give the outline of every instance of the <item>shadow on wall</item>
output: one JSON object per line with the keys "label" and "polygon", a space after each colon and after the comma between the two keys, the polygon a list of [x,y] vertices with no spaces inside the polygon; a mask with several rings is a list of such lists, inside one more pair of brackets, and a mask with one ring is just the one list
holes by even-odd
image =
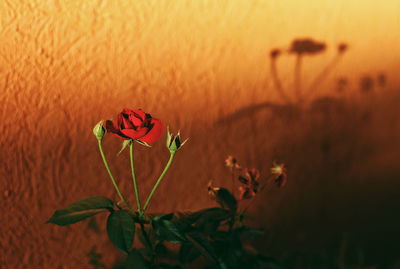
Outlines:
{"label": "shadow on wall", "polygon": [[[310,256],[327,255],[342,256],[343,262],[359,262],[367,264],[374,264],[385,267],[400,258],[396,246],[400,238],[398,230],[400,219],[397,213],[400,209],[398,198],[400,194],[400,168],[397,163],[400,158],[400,120],[398,116],[398,106],[400,102],[400,87],[388,88],[386,75],[382,73],[375,76],[367,75],[362,76],[357,84],[359,95],[351,98],[346,97],[346,92],[350,90],[350,81],[345,77],[338,77],[334,91],[324,90],[329,96],[310,99],[321,83],[337,64],[347,50],[347,44],[338,44],[337,55],[315,78],[305,92],[301,84],[301,64],[306,56],[322,53],[327,46],[322,42],[317,42],[310,39],[293,40],[289,53],[296,53],[294,76],[295,85],[294,96],[290,96],[283,88],[278,75],[276,63],[283,50],[277,49],[271,50],[271,73],[276,89],[284,102],[280,104],[266,102],[245,107],[216,121],[214,127],[219,136],[228,138],[230,132],[235,132],[233,140],[227,139],[225,147],[231,150],[233,155],[242,148],[256,148],[255,152],[238,157],[264,171],[273,160],[287,164],[289,175],[288,187],[281,193],[267,193],[262,195],[252,214],[266,226],[271,228],[266,242],[260,242],[262,247],[280,257],[293,267],[300,260]],[[341,254],[343,241],[344,233],[347,246],[346,253]],[[358,261],[354,261],[356,256],[361,257]]]}

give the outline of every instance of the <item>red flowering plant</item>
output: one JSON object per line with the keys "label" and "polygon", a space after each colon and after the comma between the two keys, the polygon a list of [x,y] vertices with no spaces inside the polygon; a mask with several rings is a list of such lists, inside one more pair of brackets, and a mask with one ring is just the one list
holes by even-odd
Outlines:
{"label": "red flowering plant", "polygon": [[[253,199],[260,190],[271,180],[279,186],[283,186],[286,182],[286,172],[283,165],[276,165],[271,169],[272,175],[266,180],[260,181],[260,173],[255,169],[242,168],[234,157],[229,157],[225,162],[231,170],[233,180],[237,177],[242,186],[239,187],[240,195],[236,198],[233,191],[220,187],[215,187],[209,184],[208,193],[221,206],[203,209],[195,212],[175,212],[157,215],[146,213],[149,205],[159,185],[162,181],[171,165],[175,155],[188,140],[182,141],[179,132],[175,135],[167,131],[166,146],[170,154],[170,158],[164,168],[147,197],[143,206],[141,202],[137,182],[134,159],[134,142],[147,146],[160,138],[164,129],[162,122],[141,110],[124,109],[117,116],[116,121],[101,121],[94,127],[93,132],[98,142],[99,151],[110,179],[120,200],[116,202],[106,197],[98,196],[83,199],[69,205],[65,209],[57,210],[47,222],[62,226],[69,225],[91,217],[100,213],[108,213],[106,225],[107,234],[113,244],[121,251],[127,255],[122,264],[117,268],[186,268],[194,266],[208,268],[267,268],[268,264],[277,268],[274,260],[246,247],[247,241],[262,234],[262,229],[254,228],[244,225],[243,218],[246,209],[241,209],[241,203],[245,200]],[[131,173],[137,208],[135,209],[129,204],[119,187],[117,180],[112,173],[103,150],[102,141],[107,132],[123,140],[121,152],[129,146]],[[96,268],[107,268],[97,260],[101,255],[91,252],[90,263]],[[172,243],[179,247],[168,248]]]}

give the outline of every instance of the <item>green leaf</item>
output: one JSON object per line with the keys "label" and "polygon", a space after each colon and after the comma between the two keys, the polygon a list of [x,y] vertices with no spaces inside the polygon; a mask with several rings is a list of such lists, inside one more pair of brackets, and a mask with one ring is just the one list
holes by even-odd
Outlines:
{"label": "green leaf", "polygon": [[235,228],[235,232],[237,232],[243,240],[246,240],[259,238],[265,235],[265,229],[261,228],[256,228],[247,226],[243,226],[236,229]]}
{"label": "green leaf", "polygon": [[189,233],[191,234],[187,234],[187,238],[200,253],[207,259],[211,262],[217,264],[218,264],[218,260],[213,247],[210,242],[209,242],[205,236],[199,233]]}
{"label": "green leaf", "polygon": [[161,240],[165,240],[172,243],[181,243],[186,241],[186,239],[183,230],[181,230],[179,226],[176,222],[166,219],[165,218],[170,216],[165,214],[164,218],[154,218],[152,222],[153,227],[157,234],[158,235],[159,235]]}
{"label": "green leaf", "polygon": [[197,249],[193,247],[193,245],[189,243],[184,243],[186,244],[182,244],[179,251],[179,261],[181,264],[185,264],[189,263],[193,261],[201,255],[201,254]]}
{"label": "green leaf", "polygon": [[193,223],[194,222],[198,221],[200,219],[205,219],[211,221],[222,221],[232,217],[232,213],[228,210],[221,208],[216,207],[212,208],[209,208],[205,209],[189,214],[186,218]]}
{"label": "green leaf", "polygon": [[62,226],[72,224],[102,212],[108,211],[112,211],[114,205],[113,201],[104,197],[96,196],[80,200],[67,206],[65,209],[57,210],[47,222],[55,224]]}
{"label": "green leaf", "polygon": [[159,266],[156,268],[167,269],[182,269],[182,267],[178,265],[164,263],[160,263],[156,266]]}
{"label": "green leaf", "polygon": [[135,230],[135,224],[133,219],[129,212],[122,210],[118,210],[120,211],[115,211],[110,214],[107,221],[107,232],[110,239],[116,247],[125,253],[128,253],[130,250],[134,240]]}
{"label": "green leaf", "polygon": [[[151,246],[156,243],[155,240],[156,240],[155,237],[156,237],[155,233],[151,227],[147,228],[144,226],[140,228],[138,234],[137,232],[138,238],[145,248],[150,249],[154,248]],[[147,235],[150,242],[149,242],[146,240],[145,231]],[[145,230],[142,229],[144,228]]]}
{"label": "green leaf", "polygon": [[266,264],[275,265],[274,267],[270,266],[272,268],[282,268],[279,266],[279,262],[275,259],[271,257],[261,254],[257,253],[254,258],[260,265],[260,267],[264,267]]}
{"label": "green leaf", "polygon": [[167,214],[156,216],[153,218],[153,221],[166,220],[172,220],[174,216],[174,213],[169,213]]}
{"label": "green leaf", "polygon": [[132,250],[129,254],[126,260],[125,267],[123,268],[128,269],[150,269],[151,267],[149,263],[138,251],[134,250]]}
{"label": "green leaf", "polygon": [[[240,266],[238,266],[243,255],[243,250],[241,242],[239,238],[235,233],[231,233],[229,237],[227,237],[223,240],[213,242],[213,246],[216,251],[219,263],[221,268],[223,267],[228,268],[243,268]],[[247,266],[244,268],[248,268]]]}

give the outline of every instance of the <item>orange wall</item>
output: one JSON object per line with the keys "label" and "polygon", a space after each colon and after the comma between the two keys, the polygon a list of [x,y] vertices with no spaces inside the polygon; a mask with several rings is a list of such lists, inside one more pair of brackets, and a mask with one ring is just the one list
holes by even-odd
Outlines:
{"label": "orange wall", "polygon": [[[294,0],[225,0],[193,1],[173,0],[104,1],[90,0],[80,1],[0,0],[0,150],[1,202],[5,210],[1,227],[0,264],[2,268],[25,268],[29,264],[36,268],[86,268],[85,254],[93,244],[102,250],[109,249],[110,245],[106,237],[97,234],[85,224],[62,228],[45,225],[46,219],[53,211],[77,199],[92,195],[114,195],[98,156],[91,128],[100,119],[112,118],[122,107],[143,108],[192,139],[178,158],[168,183],[162,187],[152,210],[196,209],[212,204],[206,199],[205,186],[210,178],[224,178],[223,158],[230,153],[237,155],[248,165],[254,165],[266,172],[274,156],[288,156],[295,150],[293,162],[302,155],[295,145],[302,142],[303,127],[295,125],[298,137],[294,139],[284,123],[265,121],[266,115],[254,115],[231,125],[213,124],[220,118],[246,105],[268,101],[277,101],[268,72],[268,51],[275,47],[286,48],[294,37],[310,37],[327,42],[330,48],[326,54],[310,58],[305,63],[304,75],[306,83],[333,57],[334,46],[343,40],[350,45],[350,50],[328,80],[344,75],[354,79],[365,73],[385,72],[394,84],[400,67],[400,2],[396,0],[377,1],[319,0],[298,1]],[[138,150],[138,163],[142,189],[148,190],[162,166],[159,161],[167,158],[162,141],[149,151]],[[114,160],[113,166],[125,189],[131,188],[124,156]],[[293,57],[286,57],[280,64],[282,79],[291,88]],[[293,189],[277,197],[270,205],[269,214],[284,222],[277,208],[293,193]],[[110,137],[106,142],[111,157],[120,145]],[[170,197],[169,192],[179,192],[184,198]],[[381,156],[393,156],[392,149],[388,148]],[[108,264],[113,259],[106,256]]]}

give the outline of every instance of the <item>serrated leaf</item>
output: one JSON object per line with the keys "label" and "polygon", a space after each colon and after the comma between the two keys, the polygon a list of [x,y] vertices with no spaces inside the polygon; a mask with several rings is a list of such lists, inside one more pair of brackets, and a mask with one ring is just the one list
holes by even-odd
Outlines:
{"label": "serrated leaf", "polygon": [[125,253],[128,253],[130,250],[134,240],[135,230],[135,223],[130,213],[124,210],[118,210],[120,211],[115,211],[110,214],[107,220],[107,232],[110,239],[115,246],[119,249]]}
{"label": "serrated leaf", "polygon": [[124,269],[149,269],[151,268],[149,263],[138,251],[134,250],[132,250],[129,254],[126,260]]}
{"label": "serrated leaf", "polygon": [[47,222],[62,226],[72,224],[102,212],[111,211],[114,205],[113,201],[104,197],[97,196],[93,197],[89,197],[78,201],[69,205],[65,209],[57,210]]}

